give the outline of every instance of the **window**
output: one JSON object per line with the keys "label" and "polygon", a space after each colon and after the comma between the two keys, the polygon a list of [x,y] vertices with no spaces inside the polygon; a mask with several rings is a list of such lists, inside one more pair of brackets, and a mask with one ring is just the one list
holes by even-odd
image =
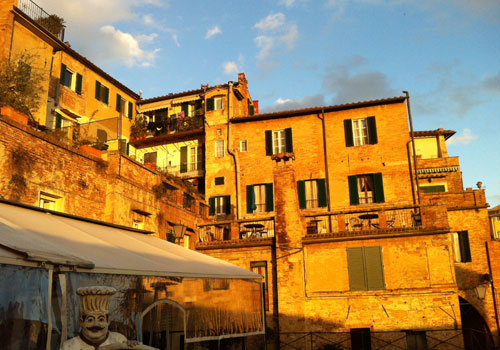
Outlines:
{"label": "window", "polygon": [[326,190],[326,185],[324,179],[316,179],[314,180],[308,180],[298,181],[297,186],[299,201],[299,205],[301,209],[305,209],[321,207],[327,207]]}
{"label": "window", "polygon": [[217,215],[227,215],[231,213],[230,198],[230,196],[217,196],[213,197],[210,197],[209,200],[209,214],[210,216]]}
{"label": "window", "polygon": [[248,114],[251,116],[255,114],[255,106],[254,106],[252,101],[249,98],[248,100]]}
{"label": "window", "polygon": [[274,210],[273,185],[271,182],[266,184],[248,185],[246,186],[247,194],[247,213],[270,212]]}
{"label": "window", "polygon": [[431,185],[420,185],[419,188],[425,193],[430,193],[447,192],[446,185],[447,184],[435,184]]}
{"label": "window", "polygon": [[229,288],[229,280],[225,279],[205,279],[204,282],[204,291],[219,290],[228,290]]}
{"label": "window", "polygon": [[224,185],[225,181],[225,178],[223,177],[216,177],[215,180],[215,185]]}
{"label": "window", "polygon": [[357,146],[368,144],[378,144],[378,139],[376,125],[376,121],[374,116],[360,119],[348,119],[344,120],[344,124],[345,138],[346,147]]}
{"label": "window", "polygon": [[350,328],[351,344],[351,349],[362,350],[371,350],[371,336],[370,329],[368,328],[352,328],[351,330]]}
{"label": "window", "polygon": [[353,205],[371,203],[381,203],[385,202],[383,187],[383,181],[381,173],[376,173],[374,174],[369,174],[349,176],[348,179],[350,200],[350,204]]}
{"label": "window", "polygon": [[134,219],[133,222],[133,228],[139,229],[142,230],[144,229],[144,221],[143,221],[139,219]]}
{"label": "window", "polygon": [[133,103],[125,100],[120,94],[116,94],[116,109],[120,114],[120,116],[126,116],[130,119],[132,118],[133,114]]}
{"label": "window", "polygon": [[206,101],[206,109],[207,111],[222,110],[223,108],[223,97],[221,96],[216,97],[208,98]]}
{"label": "window", "polygon": [[192,209],[193,206],[195,202],[193,197],[186,193],[184,193],[183,196],[183,208]]}
{"label": "window", "polygon": [[63,197],[44,192],[40,192],[39,199],[39,207],[46,209],[57,211],[62,211],[62,205]]}
{"label": "window", "polygon": [[247,140],[241,140],[240,143],[240,152],[247,152],[248,149],[247,144]]}
{"label": "window", "polygon": [[82,75],[81,75],[70,70],[65,64],[61,64],[60,83],[63,85],[80,94],[82,93]]}
{"label": "window", "polygon": [[149,152],[144,154],[144,164],[148,163],[156,165],[157,163],[157,152]]}
{"label": "window", "polygon": [[369,247],[353,247],[347,248],[348,269],[350,290],[355,291],[378,290],[385,289],[384,273],[383,269],[382,252],[380,246],[373,246]]}
{"label": "window", "polygon": [[406,331],[406,336],[407,350],[426,350],[428,349],[426,337],[426,332],[424,331]]}
{"label": "window", "polygon": [[292,128],[287,128],[282,130],[266,130],[265,133],[266,151],[266,155],[271,155],[280,153],[285,152],[293,153]]}
{"label": "window", "polygon": [[183,173],[200,170],[202,170],[202,146],[182,146],[180,149],[180,172]]}
{"label": "window", "polygon": [[224,140],[216,140],[215,143],[215,156],[216,158],[220,158],[224,157],[225,153],[224,148]]}
{"label": "window", "polygon": [[471,262],[471,253],[469,239],[468,231],[460,231],[453,234],[454,241],[455,261],[463,263]]}
{"label": "window", "polygon": [[96,79],[95,90],[95,98],[100,101],[106,104],[109,104],[109,88],[103,85],[98,81]]}
{"label": "window", "polygon": [[189,249],[190,235],[185,234],[183,238],[183,244],[184,248]]}
{"label": "window", "polygon": [[251,271],[256,273],[259,274],[264,277],[263,285],[263,289],[265,306],[265,310],[269,312],[269,303],[268,282],[267,261],[257,261],[255,262],[251,262],[250,265]]}

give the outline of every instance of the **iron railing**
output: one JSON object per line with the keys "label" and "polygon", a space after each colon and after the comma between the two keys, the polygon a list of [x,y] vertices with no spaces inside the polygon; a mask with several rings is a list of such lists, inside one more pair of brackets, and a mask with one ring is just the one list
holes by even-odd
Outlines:
{"label": "iron railing", "polygon": [[64,20],[56,15],[50,15],[34,2],[30,0],[19,0],[18,7],[21,10],[35,21],[46,29],[52,34],[62,41],[64,40],[64,30],[65,32]]}

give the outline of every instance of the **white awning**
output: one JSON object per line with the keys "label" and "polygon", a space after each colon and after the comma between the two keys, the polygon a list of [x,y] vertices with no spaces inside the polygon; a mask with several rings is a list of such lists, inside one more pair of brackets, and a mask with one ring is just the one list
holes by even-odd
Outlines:
{"label": "white awning", "polygon": [[143,233],[89,221],[85,219],[48,211],[34,207],[14,204],[0,200],[0,261],[23,260],[83,268],[89,271],[123,274],[208,278],[224,278],[261,279],[260,275],[225,262]]}

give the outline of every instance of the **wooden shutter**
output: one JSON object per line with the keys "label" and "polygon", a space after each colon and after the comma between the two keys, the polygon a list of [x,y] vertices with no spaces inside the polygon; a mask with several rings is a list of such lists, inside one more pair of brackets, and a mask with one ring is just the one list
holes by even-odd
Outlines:
{"label": "wooden shutter", "polygon": [[292,129],[290,128],[286,128],[285,131],[285,138],[286,148],[286,152],[293,153],[293,146],[292,133]]}
{"label": "wooden shutter", "polygon": [[383,268],[383,264],[381,250],[381,246],[374,246],[372,247],[364,247],[364,253],[365,267],[367,286],[367,290],[378,290],[385,289],[384,275]]}
{"label": "wooden shutter", "polygon": [[348,119],[344,120],[345,142],[346,146],[346,147],[350,147],[354,145],[353,136],[352,124],[352,120],[351,119]]}
{"label": "wooden shutter", "polygon": [[60,81],[60,83],[64,85],[65,83],[66,66],[65,64],[61,63]]}
{"label": "wooden shutter", "polygon": [[265,136],[266,154],[268,156],[273,155],[272,135],[272,130],[266,130],[265,132]]}
{"label": "wooden shutter", "polygon": [[56,111],[56,117],[55,128],[57,129],[62,127],[62,116],[58,113]]}
{"label": "wooden shutter", "polygon": [[273,188],[273,184],[271,183],[267,183],[269,184],[265,184],[266,202],[266,212],[269,212],[274,211],[274,203]]}
{"label": "wooden shutter", "polygon": [[95,89],[95,98],[98,100],[102,99],[101,98],[101,86],[100,82],[96,80]]}
{"label": "wooden shutter", "polygon": [[129,119],[132,119],[133,115],[133,103],[129,101],[128,104],[128,111],[127,115]]}
{"label": "wooden shutter", "polygon": [[209,216],[211,216],[215,215],[215,197],[210,197],[209,200]]}
{"label": "wooden shutter", "polygon": [[251,104],[249,104],[249,115],[252,116],[255,114],[255,107]]}
{"label": "wooden shutter", "polygon": [[461,262],[471,262],[471,254],[469,238],[468,231],[459,231],[458,234],[460,247],[461,257]]}
{"label": "wooden shutter", "polygon": [[117,94],[116,97],[116,111],[121,112],[121,101],[122,99],[120,94]]}
{"label": "wooden shutter", "polygon": [[188,159],[187,150],[187,146],[182,146],[180,149],[180,173],[186,173],[187,171],[187,157]]}
{"label": "wooden shutter", "polygon": [[246,188],[246,196],[247,204],[247,213],[253,213],[254,211],[255,201],[255,197],[253,185],[247,185]]}
{"label": "wooden shutter", "polygon": [[350,203],[351,205],[355,205],[359,204],[358,186],[357,183],[357,176],[353,175],[355,176],[348,176],[348,183],[349,189]]}
{"label": "wooden shutter", "polygon": [[380,173],[375,173],[374,175],[373,173],[374,191],[374,197],[375,195],[374,202],[377,203],[381,203],[385,202],[385,199],[383,185],[383,181],[382,174]]}
{"label": "wooden shutter", "polygon": [[372,116],[367,118],[368,132],[369,140],[369,144],[376,144],[378,143],[378,139],[376,125],[376,121],[375,116]]}
{"label": "wooden shutter", "polygon": [[107,104],[109,104],[109,88],[105,87],[104,88],[104,95],[103,102]]}
{"label": "wooden shutter", "polygon": [[82,92],[82,75],[78,73],[76,75],[76,87],[75,89],[78,94],[81,94]]}
{"label": "wooden shutter", "polygon": [[213,111],[214,109],[215,104],[214,103],[214,98],[208,98],[206,101],[206,110],[209,111]]}
{"label": "wooden shutter", "polygon": [[228,195],[226,196],[224,196],[224,201],[223,199],[224,207],[224,213],[228,215],[231,214],[231,207],[230,196]]}
{"label": "wooden shutter", "polygon": [[349,280],[349,286],[351,291],[358,291],[367,290],[365,278],[364,268],[363,247],[351,247],[347,249],[348,268]]}
{"label": "wooden shutter", "polygon": [[305,185],[305,181],[304,181],[300,180],[302,181],[297,181],[297,189],[298,193],[299,205],[300,209],[304,209],[306,208],[306,204]]}
{"label": "wooden shutter", "polygon": [[325,207],[327,206],[327,202],[326,185],[325,179],[317,179],[316,181],[317,185],[318,201],[318,207]]}
{"label": "wooden shutter", "polygon": [[189,104],[186,102],[181,104],[181,111],[185,112],[184,113],[185,118],[186,117],[188,116],[189,108]]}

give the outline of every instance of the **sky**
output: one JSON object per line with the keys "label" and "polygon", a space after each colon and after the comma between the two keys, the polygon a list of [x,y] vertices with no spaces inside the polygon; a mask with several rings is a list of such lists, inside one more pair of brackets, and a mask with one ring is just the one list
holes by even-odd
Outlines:
{"label": "sky", "polygon": [[500,2],[495,0],[180,0],[34,0],[47,11],[62,17],[67,21],[65,39],[78,51],[135,92],[141,90],[145,98],[200,88],[201,84],[214,85],[236,80],[239,72],[246,73],[252,98],[259,101],[261,113],[288,109],[337,104],[398,96],[406,89],[410,94],[411,111],[415,130],[451,129],[457,132],[447,143],[450,156],[459,156],[465,187],[476,187],[476,182],[481,181],[491,207],[500,205]]}

